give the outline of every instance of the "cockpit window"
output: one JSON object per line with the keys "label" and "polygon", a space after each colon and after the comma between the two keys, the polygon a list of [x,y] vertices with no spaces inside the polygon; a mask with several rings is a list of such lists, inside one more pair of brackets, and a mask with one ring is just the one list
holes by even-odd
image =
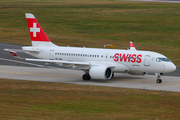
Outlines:
{"label": "cockpit window", "polygon": [[169,62],[171,61],[167,58],[157,58],[156,61],[159,62],[163,61],[168,62]]}
{"label": "cockpit window", "polygon": [[157,62],[161,62],[163,60],[161,58],[157,58],[156,60]]}
{"label": "cockpit window", "polygon": [[163,61],[169,62],[171,61],[167,58],[162,58]]}

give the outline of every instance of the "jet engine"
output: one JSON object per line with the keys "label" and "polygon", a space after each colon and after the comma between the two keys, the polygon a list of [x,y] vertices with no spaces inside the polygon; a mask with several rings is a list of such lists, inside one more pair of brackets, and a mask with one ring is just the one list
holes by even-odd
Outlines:
{"label": "jet engine", "polygon": [[145,72],[128,72],[129,74],[134,75],[147,75],[149,73]]}
{"label": "jet engine", "polygon": [[111,79],[112,75],[113,74],[112,69],[107,66],[92,66],[89,71],[89,75],[90,75],[92,79],[105,79],[103,80]]}

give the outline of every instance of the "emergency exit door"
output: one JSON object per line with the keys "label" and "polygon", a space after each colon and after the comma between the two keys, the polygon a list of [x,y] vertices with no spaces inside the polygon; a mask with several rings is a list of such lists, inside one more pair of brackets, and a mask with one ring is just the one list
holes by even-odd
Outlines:
{"label": "emergency exit door", "polygon": [[150,66],[150,55],[146,55],[144,59],[144,66]]}
{"label": "emergency exit door", "polygon": [[52,48],[49,53],[49,58],[50,60],[54,60],[54,50]]}

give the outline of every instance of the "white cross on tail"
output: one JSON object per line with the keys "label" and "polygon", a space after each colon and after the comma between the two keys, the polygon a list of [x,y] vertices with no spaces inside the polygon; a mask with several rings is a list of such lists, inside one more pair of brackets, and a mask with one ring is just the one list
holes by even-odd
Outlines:
{"label": "white cross on tail", "polygon": [[37,23],[33,23],[33,29],[31,26],[30,31],[31,32],[33,32],[33,37],[36,37],[38,35],[35,33],[40,32],[40,28],[37,28]]}

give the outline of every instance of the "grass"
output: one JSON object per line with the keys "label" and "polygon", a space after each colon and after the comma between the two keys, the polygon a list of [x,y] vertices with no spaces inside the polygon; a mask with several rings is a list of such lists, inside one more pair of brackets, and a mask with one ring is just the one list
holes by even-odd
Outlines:
{"label": "grass", "polygon": [[112,120],[119,119],[131,119],[135,120],[144,119],[156,119],[160,120],[169,119],[180,119],[179,109],[180,105],[180,93],[174,92],[154,91],[148,90],[128,89],[105,87],[95,86],[77,85],[57,83],[40,82],[30,81],[14,80],[4,79],[0,79],[0,118],[3,119],[67,119],[75,119],[82,120],[101,119],[105,120],[112,119]]}
{"label": "grass", "polygon": [[[31,45],[26,20],[24,14],[25,12],[33,13],[52,42],[58,45],[62,45],[96,47],[100,48],[105,44],[115,44],[117,49],[124,49],[129,48],[129,41],[133,41],[137,49],[148,50],[159,52],[165,55],[173,61],[178,66],[180,66],[180,4],[159,3],[147,2],[127,2],[108,0],[15,0],[0,0],[0,41],[2,42],[26,45]],[[157,91],[130,89],[115,88],[95,86],[74,85],[68,84],[28,81],[0,79],[0,119],[81,119],[96,119],[101,120],[112,119],[156,119],[160,120],[169,119],[180,119],[180,93],[172,92]]]}
{"label": "grass", "polygon": [[[34,14],[52,42],[58,45],[83,46],[92,47],[101,47],[105,44],[115,44],[119,48],[129,48],[129,41],[133,41],[137,49],[150,50],[162,53],[171,59],[176,65],[180,66],[180,21],[180,4],[159,3],[139,2],[125,2],[102,0],[65,0],[48,0],[44,1],[40,0],[0,0],[0,41],[3,42],[30,45],[30,39],[25,18],[24,13],[29,12]],[[168,119],[180,119],[180,101],[180,94],[175,92],[153,91],[146,90],[128,89],[117,88],[76,85],[56,83],[21,81],[16,80],[0,79],[0,118],[3,119],[81,119],[137,119],[157,119],[161,120]]]}
{"label": "grass", "polygon": [[1,17],[0,22],[0,41],[3,42],[27,45],[31,45],[26,20],[24,14],[28,12],[33,13],[37,19],[52,42],[58,45],[65,46],[67,45],[72,46],[78,46],[96,47],[100,48],[105,44],[115,44],[117,49],[124,49],[129,48],[129,41],[133,41],[137,49],[142,50],[154,51],[159,52],[163,54],[169,58],[178,66],[180,66],[180,4],[166,3],[142,2],[127,2],[107,0],[85,0],[87,1],[79,0],[65,0],[67,1],[61,0],[16,0],[18,1],[10,0],[0,0],[0,13]]}

